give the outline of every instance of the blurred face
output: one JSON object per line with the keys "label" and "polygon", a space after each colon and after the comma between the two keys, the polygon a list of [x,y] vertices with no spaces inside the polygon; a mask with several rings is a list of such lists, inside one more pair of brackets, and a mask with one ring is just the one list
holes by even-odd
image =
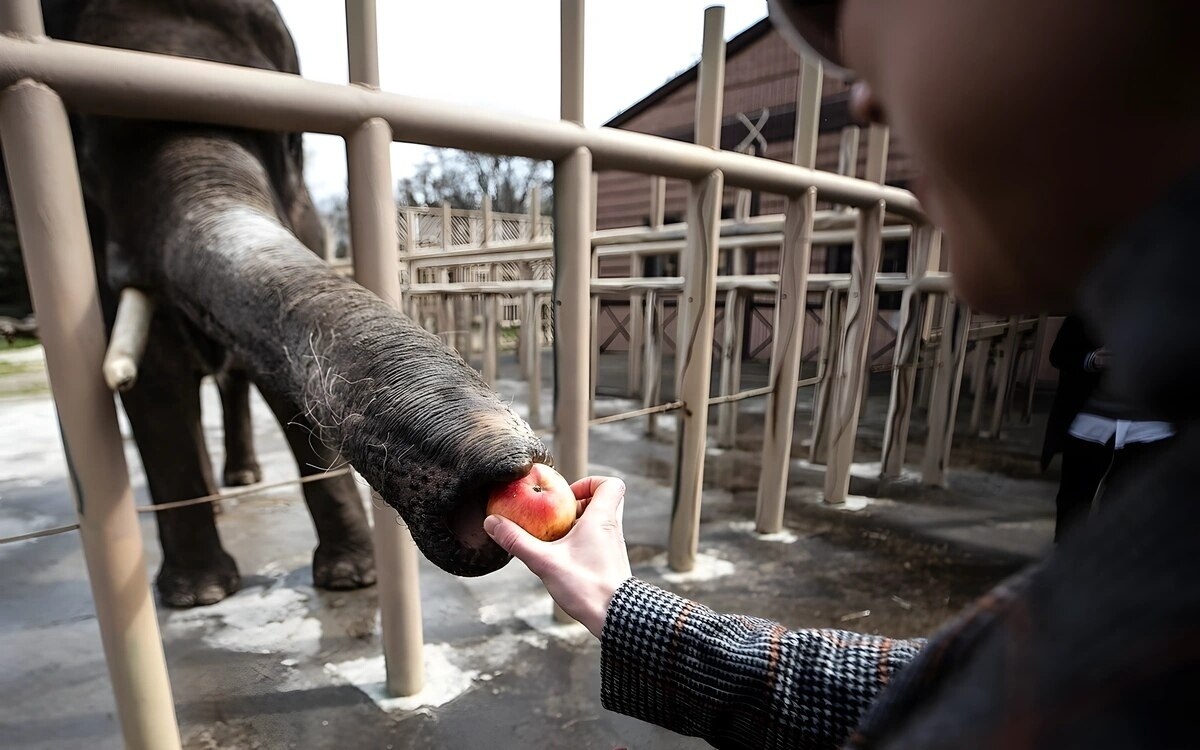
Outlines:
{"label": "blurred face", "polygon": [[[1103,251],[1105,243],[1138,205],[1121,179],[1127,147],[1141,139],[1162,139],[1166,112],[1158,114],[1136,40],[1156,38],[1138,4],[1122,0],[842,0],[838,5],[842,56],[861,82],[851,99],[856,115],[890,124],[923,171],[913,187],[932,219],[944,229],[960,294],[976,309],[1001,313],[1070,308],[1077,284]],[[1167,172],[1176,167],[1152,167]]]}

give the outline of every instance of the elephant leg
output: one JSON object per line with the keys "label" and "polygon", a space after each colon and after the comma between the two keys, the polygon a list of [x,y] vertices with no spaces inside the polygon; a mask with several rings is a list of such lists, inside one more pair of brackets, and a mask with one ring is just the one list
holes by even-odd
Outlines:
{"label": "elephant leg", "polygon": [[226,454],[223,475],[223,485],[229,487],[251,485],[261,481],[262,473],[254,449],[253,428],[250,409],[250,379],[244,370],[232,363],[227,363],[215,377],[221,396]]}
{"label": "elephant leg", "polygon": [[[121,396],[142,459],[153,502],[163,503],[208,495],[215,491],[210,459],[205,445],[200,415],[200,373],[191,365],[184,340],[156,317],[136,385]],[[240,588],[240,578],[235,562],[221,545],[211,504],[202,504],[155,513],[163,557],[156,584],[163,602],[170,607],[187,607],[216,603]]]}
{"label": "elephant leg", "polygon": [[[313,559],[313,580],[316,587],[332,590],[346,590],[371,586],[376,580],[371,535],[359,488],[352,475],[346,474],[303,484],[303,493],[317,532],[318,542]],[[318,474],[340,465],[342,461],[337,451],[325,446],[315,434],[310,422],[284,400],[260,386],[260,390],[281,425],[302,476]]]}

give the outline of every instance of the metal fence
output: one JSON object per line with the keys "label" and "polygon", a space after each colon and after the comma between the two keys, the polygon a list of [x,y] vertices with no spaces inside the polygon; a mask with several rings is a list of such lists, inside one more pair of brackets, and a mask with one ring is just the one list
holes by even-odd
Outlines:
{"label": "metal fence", "polygon": [[[540,216],[512,229],[504,216],[479,223],[453,213],[403,224],[395,209],[388,153],[392,140],[553,161],[556,223],[553,232],[554,282],[546,279],[544,258],[529,279],[412,284],[412,296],[482,295],[491,320],[498,320],[496,291],[504,293],[540,322],[552,308],[558,395],[554,423],[557,466],[571,480],[587,474],[596,292],[632,294],[641,300],[635,326],[652,335],[660,326],[662,297],[677,296],[678,400],[662,405],[649,389],[645,408],[602,421],[677,410],[679,454],[668,558],[675,570],[690,570],[696,555],[709,406],[760,396],[768,399],[756,527],[766,533],[782,527],[806,302],[810,290],[822,289],[838,325],[830,325],[819,410],[828,424],[826,500],[845,500],[873,314],[884,219],[916,235],[917,261],[896,287],[904,292],[896,366],[909,369],[926,325],[925,299],[946,294],[949,280],[929,269],[938,241],[910,192],[883,185],[887,138],[882,128],[871,136],[866,180],[813,170],[822,80],[820,65],[804,62],[792,165],[718,149],[724,67],[723,8],[707,9],[698,88],[696,142],[689,144],[631,132],[583,127],[583,1],[561,0],[561,120],[543,120],[380,92],[374,0],[347,0],[351,85],[324,84],[276,72],[53,41],[45,38],[38,0],[10,0],[0,6],[0,124],[18,224],[69,460],[79,494],[79,525],[122,728],[129,748],[178,748],[179,738],[113,400],[101,376],[103,333],[66,107],[97,115],[196,122],[243,128],[335,134],[347,140],[355,278],[393,305],[401,305],[401,277],[419,266],[423,244],[467,245],[475,235],[501,241],[527,230],[529,244],[552,242]],[[593,171],[607,168],[686,180],[690,185],[680,278],[593,280]],[[415,549],[405,529],[377,504],[375,528],[383,636],[390,691],[411,694],[422,687],[420,614]],[[775,331],[769,386],[709,398],[717,292],[775,294]],[[780,230],[781,267],[774,279],[717,276],[722,191],[725,185],[783,195],[787,200]],[[930,438],[943,467],[966,344],[969,313],[950,301],[943,305],[931,401]],[[844,206],[841,229],[854,241],[854,268],[845,279],[809,279],[809,251],[829,218],[817,210],[817,201]],[[896,377],[889,434],[901,457],[910,381]],[[407,228],[403,269],[399,266],[394,241],[400,226]]]}

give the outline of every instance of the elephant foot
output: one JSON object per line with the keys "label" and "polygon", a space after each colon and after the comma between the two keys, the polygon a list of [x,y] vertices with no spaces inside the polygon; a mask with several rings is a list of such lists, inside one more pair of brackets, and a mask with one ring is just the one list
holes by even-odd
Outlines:
{"label": "elephant foot", "polygon": [[313,580],[316,587],[328,590],[350,590],[373,586],[376,580],[373,552],[369,543],[365,545],[349,545],[342,547],[336,547],[329,545],[319,545],[314,553],[313,564]]}
{"label": "elephant foot", "polygon": [[166,606],[174,608],[186,608],[215,604],[238,590],[242,581],[233,558],[222,550],[207,567],[183,567],[167,563],[163,563],[156,580],[156,585],[162,601]]}
{"label": "elephant foot", "polygon": [[252,463],[245,466],[240,466],[226,465],[223,474],[223,485],[226,487],[236,487],[253,485],[262,481],[262,474],[261,469],[257,463]]}

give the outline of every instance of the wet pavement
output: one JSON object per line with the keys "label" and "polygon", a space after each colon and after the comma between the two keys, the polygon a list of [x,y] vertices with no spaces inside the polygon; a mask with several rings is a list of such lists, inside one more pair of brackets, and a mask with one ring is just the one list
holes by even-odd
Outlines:
{"label": "wet pavement", "polygon": [[[459,579],[421,562],[427,689],[412,699],[388,700],[378,692],[382,677],[375,591],[325,592],[313,589],[310,564],[315,538],[297,486],[226,501],[218,525],[243,574],[243,590],[218,605],[186,611],[158,610],[184,746],[194,748],[676,748],[707,746],[604,710],[599,703],[599,647],[583,628],[552,623],[549,598],[519,562],[482,579]],[[819,501],[820,476],[801,462],[811,395],[802,390],[785,533],[763,539],[752,532],[762,401],[744,403],[738,450],[710,448],[697,571],[676,576],[665,565],[674,433],[672,417],[660,418],[658,436],[646,438],[643,419],[592,428],[593,472],[621,475],[629,485],[625,524],[635,574],[715,608],[774,618],[792,627],[838,627],[900,636],[928,635],[976,596],[1032,559],[1050,542],[1054,479],[1036,476],[1032,456],[1038,426],[1014,427],[1000,443],[963,439],[947,489],[891,488],[856,511],[830,509]],[[121,744],[78,538],[69,534],[0,547],[0,748],[119,748]],[[5,374],[0,370],[0,537],[73,521],[51,401],[29,373],[26,353],[19,388],[4,390]],[[295,466],[268,409],[255,397],[255,431],[267,483],[295,476]],[[858,491],[872,490],[886,391],[877,386],[868,402],[858,452]],[[216,388],[205,385],[205,428],[216,467],[223,461]],[[502,364],[500,390],[523,412],[527,392],[509,355]],[[136,450],[127,440],[126,450],[139,503],[148,501]],[[149,575],[157,568],[158,546],[152,518],[143,519]],[[620,382],[624,359],[617,355],[604,360],[600,384]],[[632,407],[632,402],[604,397],[596,406],[600,415]],[[915,423],[910,464],[919,460],[921,426]],[[762,374],[748,366],[746,388]],[[541,413],[551,413],[548,382]]]}

